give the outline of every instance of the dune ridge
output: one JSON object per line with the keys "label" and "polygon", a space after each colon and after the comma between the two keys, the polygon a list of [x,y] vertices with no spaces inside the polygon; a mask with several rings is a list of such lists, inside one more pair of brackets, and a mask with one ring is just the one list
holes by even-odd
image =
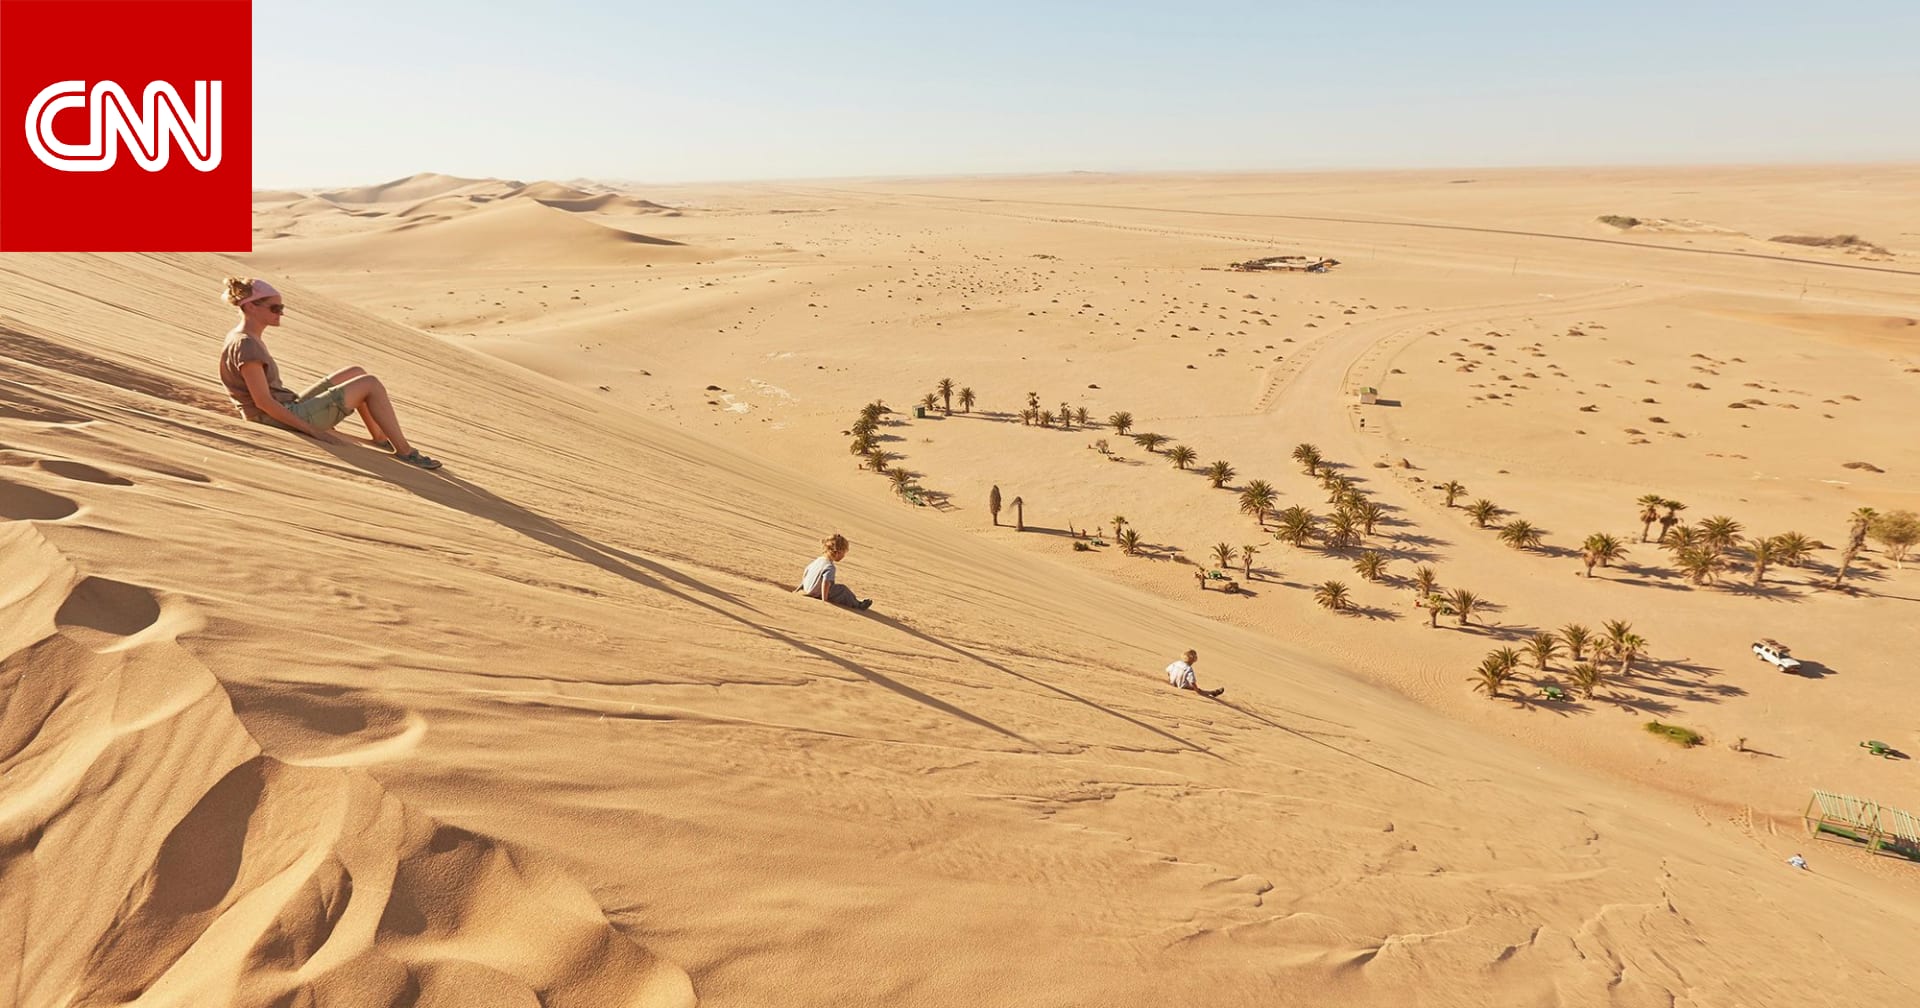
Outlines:
{"label": "dune ridge", "polygon": [[587,892],[539,857],[417,813],[358,770],[296,766],[265,755],[240,722],[219,682],[174,643],[173,635],[195,621],[191,609],[140,587],[83,575],[28,522],[0,524],[0,570],[15,590],[0,611],[0,949],[0,990],[11,1004],[407,1005],[420,1003],[519,1004],[668,1006],[693,1004],[687,976],[616,933]]}

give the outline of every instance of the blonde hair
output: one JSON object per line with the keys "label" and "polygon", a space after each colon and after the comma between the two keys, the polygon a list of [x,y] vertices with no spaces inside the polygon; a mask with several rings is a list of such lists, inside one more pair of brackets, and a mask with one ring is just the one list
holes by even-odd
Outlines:
{"label": "blonde hair", "polygon": [[844,535],[836,533],[825,537],[822,541],[823,550],[828,553],[845,553],[849,548],[849,542]]}
{"label": "blonde hair", "polygon": [[226,303],[237,307],[253,296],[253,283],[251,279],[230,276],[225,279],[223,299]]}

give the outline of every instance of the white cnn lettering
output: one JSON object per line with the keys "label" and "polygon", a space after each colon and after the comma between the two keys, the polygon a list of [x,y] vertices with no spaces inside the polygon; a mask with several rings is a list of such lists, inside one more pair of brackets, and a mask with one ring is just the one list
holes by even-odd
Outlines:
{"label": "white cnn lettering", "polygon": [[[147,85],[138,108],[119,84],[111,81],[96,81],[89,90],[85,81],[56,82],[42,90],[29,106],[24,127],[29,145],[38,160],[56,170],[71,172],[101,172],[114,168],[123,142],[141,169],[157,173],[168,165],[175,143],[191,168],[205,173],[216,169],[221,162],[221,81],[194,81],[191,109],[169,83],[156,81]],[[66,143],[57,138],[53,126],[56,115],[75,110],[86,112],[88,129],[84,143]]]}

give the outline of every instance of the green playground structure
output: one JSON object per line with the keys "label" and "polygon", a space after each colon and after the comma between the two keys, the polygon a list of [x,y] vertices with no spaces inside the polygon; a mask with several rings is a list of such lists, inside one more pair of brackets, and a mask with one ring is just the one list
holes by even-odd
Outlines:
{"label": "green playground structure", "polygon": [[1811,835],[1829,834],[1863,844],[1871,851],[1884,851],[1920,862],[1920,818],[1906,811],[1880,805],[1854,796],[1815,790],[1804,815],[1805,825]]}

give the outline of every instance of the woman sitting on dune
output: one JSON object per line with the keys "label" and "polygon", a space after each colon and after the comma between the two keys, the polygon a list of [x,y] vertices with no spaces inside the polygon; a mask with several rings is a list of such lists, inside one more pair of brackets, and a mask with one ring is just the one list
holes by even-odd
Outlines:
{"label": "woman sitting on dune", "polygon": [[245,419],[291,430],[324,441],[338,441],[330,432],[349,415],[357,411],[371,435],[368,445],[389,449],[401,461],[425,469],[438,469],[441,463],[419,452],[406,441],[383,382],[356,366],[333,373],[298,395],[282,385],[277,365],[263,341],[266,328],[280,326],[286,306],[280,293],[265,280],[227,277],[224,300],[240,309],[241,322],[229,333],[220,355],[220,378]]}

